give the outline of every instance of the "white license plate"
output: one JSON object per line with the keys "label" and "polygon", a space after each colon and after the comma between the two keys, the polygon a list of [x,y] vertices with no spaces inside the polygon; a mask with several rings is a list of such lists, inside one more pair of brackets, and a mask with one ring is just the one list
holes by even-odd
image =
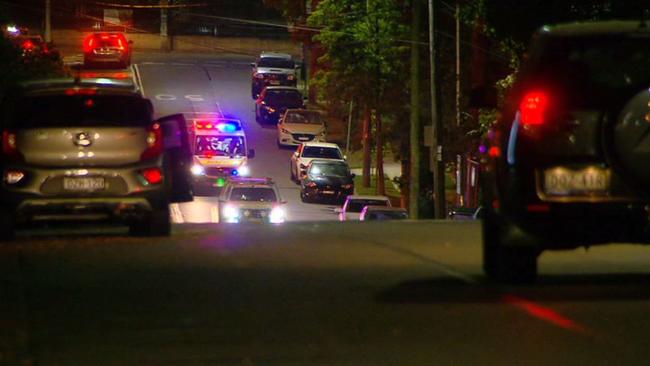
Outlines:
{"label": "white license plate", "polygon": [[299,137],[298,140],[301,141],[308,141],[311,139],[308,137]]}
{"label": "white license plate", "polygon": [[63,182],[63,186],[65,190],[76,191],[87,191],[102,190],[106,187],[104,178],[98,177],[100,178],[64,178]]}
{"label": "white license plate", "polygon": [[270,83],[268,84],[273,85],[280,85],[280,81],[278,80],[272,80],[268,82]]}
{"label": "white license plate", "polygon": [[335,194],[335,191],[327,190],[321,192],[324,194]]}
{"label": "white license plate", "polygon": [[565,195],[596,194],[608,192],[610,185],[610,170],[592,167],[580,170],[574,170],[563,168],[555,168],[544,170],[544,189],[546,194],[555,195]]}

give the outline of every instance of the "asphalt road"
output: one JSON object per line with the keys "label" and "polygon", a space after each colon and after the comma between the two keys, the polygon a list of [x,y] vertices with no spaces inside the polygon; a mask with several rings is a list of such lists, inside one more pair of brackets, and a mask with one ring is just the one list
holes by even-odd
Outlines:
{"label": "asphalt road", "polygon": [[[254,118],[254,103],[250,94],[251,72],[250,63],[255,60],[247,57],[175,54],[140,54],[135,56],[134,62],[139,72],[144,93],[153,102],[157,117],[178,113],[221,113],[241,119],[250,146],[256,150],[256,156],[250,163],[252,177],[272,177],[280,189],[283,199],[288,200],[287,209],[289,221],[303,221],[336,220],[337,216],[333,212],[334,206],[315,204],[305,204],[300,201],[298,186],[289,179],[289,161],[292,150],[277,148],[275,126],[257,124]],[[217,222],[217,203],[215,197],[197,197],[194,202],[172,207],[174,222]]]}
{"label": "asphalt road", "polygon": [[539,284],[526,287],[501,286],[486,282],[480,271],[479,225],[475,222],[323,223],[271,225],[176,225],[173,237],[151,240],[104,234],[92,236],[79,232],[65,236],[21,236],[17,243],[0,246],[0,364],[77,365],[587,365],[643,365],[650,354],[648,309],[650,296],[648,268],[650,250],[636,246],[612,246],[557,253],[545,253],[541,258]]}

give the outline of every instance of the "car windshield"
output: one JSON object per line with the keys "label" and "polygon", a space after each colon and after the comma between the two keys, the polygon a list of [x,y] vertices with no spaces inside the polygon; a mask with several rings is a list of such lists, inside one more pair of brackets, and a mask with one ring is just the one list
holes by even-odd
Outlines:
{"label": "car windshield", "polygon": [[328,147],[310,146],[306,146],[303,150],[302,157],[307,158],[314,158],[335,159],[342,159],[342,157],[339,148]]}
{"label": "car windshield", "polygon": [[49,96],[36,96],[20,98],[15,104],[10,105],[7,111],[8,115],[7,122],[9,126],[17,128],[33,128],[79,126],[103,126],[116,127],[145,126],[151,123],[151,117],[147,103],[144,99],[136,97],[99,95],[78,96],[47,95]]}
{"label": "car windshield", "polygon": [[256,187],[236,187],[231,190],[230,197],[229,201],[243,201],[266,202],[277,202],[277,197],[274,190],[272,188]]}
{"label": "car windshield", "polygon": [[354,199],[349,201],[347,206],[346,211],[352,213],[360,213],[365,206],[388,206],[388,200],[368,199]]}
{"label": "car windshield", "polygon": [[317,112],[309,111],[292,111],[287,113],[285,120],[286,123],[297,124],[313,124],[318,125],[322,124],[321,114]]}
{"label": "car windshield", "polygon": [[276,89],[274,90],[268,90],[265,99],[266,102],[271,105],[283,105],[295,107],[301,106],[303,102],[302,97],[299,91],[293,90],[280,90]]}
{"label": "car windshield", "polygon": [[601,37],[550,37],[544,43],[539,55],[528,72],[535,75],[531,82],[560,90],[561,97],[573,106],[584,107],[596,107],[630,97],[629,93],[635,93],[650,84],[650,47],[648,47],[650,36],[623,36]]}
{"label": "car windshield", "polygon": [[284,58],[270,57],[263,57],[257,63],[258,67],[272,68],[293,69],[295,66],[293,60],[288,60]]}
{"label": "car windshield", "polygon": [[199,135],[195,139],[196,142],[195,147],[195,155],[202,156],[223,156],[240,157],[246,155],[246,150],[243,137],[239,136],[200,135]]}
{"label": "car windshield", "polygon": [[401,211],[370,211],[367,215],[367,220],[393,220],[408,219],[408,213]]}
{"label": "car windshield", "polygon": [[347,165],[341,164],[313,164],[309,169],[308,174],[315,177],[322,176],[329,176],[344,177],[349,175],[349,170]]}

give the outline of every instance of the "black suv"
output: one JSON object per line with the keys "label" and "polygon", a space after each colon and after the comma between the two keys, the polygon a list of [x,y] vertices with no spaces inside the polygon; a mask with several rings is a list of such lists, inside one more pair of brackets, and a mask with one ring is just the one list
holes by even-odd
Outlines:
{"label": "black suv", "polygon": [[529,55],[490,136],[490,144],[483,171],[483,204],[486,209],[483,221],[483,267],[489,277],[508,282],[531,282],[537,275],[537,257],[545,250],[567,249],[613,242],[648,243],[650,203],[650,93],[650,28],[639,22],[629,21],[601,22],[565,24],[541,28],[534,36]]}

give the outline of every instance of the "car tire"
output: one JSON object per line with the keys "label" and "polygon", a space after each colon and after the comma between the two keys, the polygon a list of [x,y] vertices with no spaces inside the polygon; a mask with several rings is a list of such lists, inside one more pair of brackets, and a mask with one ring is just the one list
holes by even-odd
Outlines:
{"label": "car tire", "polygon": [[293,183],[297,182],[297,178],[293,170],[293,167],[291,163],[290,165],[290,177],[291,181],[295,182]]}
{"label": "car tire", "polygon": [[134,236],[151,237],[158,237],[169,236],[171,233],[171,223],[169,207],[166,204],[165,208],[153,210],[147,218],[143,220],[139,220],[130,224],[129,231],[130,235]]}
{"label": "car tire", "polygon": [[15,240],[15,225],[14,216],[8,212],[3,209],[0,213],[0,242],[7,242]]}
{"label": "car tire", "polygon": [[483,268],[487,277],[498,282],[520,284],[531,283],[535,281],[537,277],[537,261],[539,254],[538,248],[516,241],[526,240],[526,237],[516,237],[506,236],[505,233],[508,225],[503,218],[494,212],[487,213],[482,221],[483,241]]}
{"label": "car tire", "polygon": [[305,203],[311,203],[314,201],[308,197],[301,191],[300,196],[302,202]]}

